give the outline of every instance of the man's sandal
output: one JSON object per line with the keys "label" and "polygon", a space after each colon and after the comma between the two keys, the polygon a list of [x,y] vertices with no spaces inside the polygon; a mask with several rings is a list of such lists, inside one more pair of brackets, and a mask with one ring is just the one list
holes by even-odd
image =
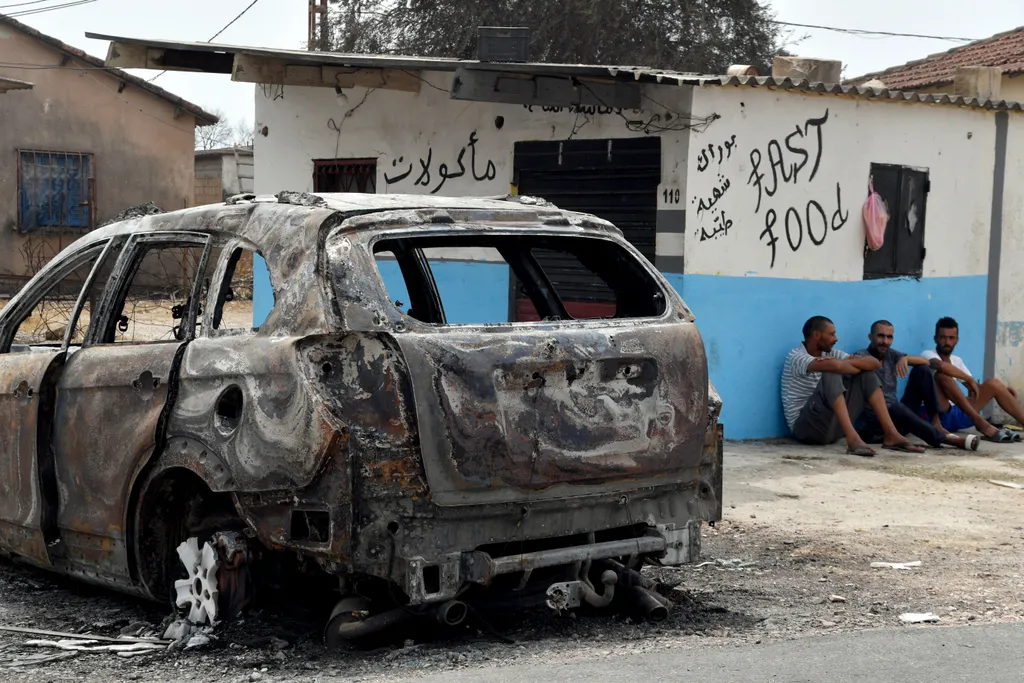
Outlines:
{"label": "man's sandal", "polygon": [[1015,435],[1009,430],[1003,429],[991,436],[982,436],[982,438],[988,441],[996,443],[1011,443],[1019,439],[1014,439]]}
{"label": "man's sandal", "polygon": [[847,453],[853,455],[864,457],[874,457],[877,452],[865,445],[852,447],[847,447]]}
{"label": "man's sandal", "polygon": [[910,441],[905,441],[900,443],[891,445],[883,445],[884,449],[908,453],[921,454],[925,452],[923,448],[913,445]]}

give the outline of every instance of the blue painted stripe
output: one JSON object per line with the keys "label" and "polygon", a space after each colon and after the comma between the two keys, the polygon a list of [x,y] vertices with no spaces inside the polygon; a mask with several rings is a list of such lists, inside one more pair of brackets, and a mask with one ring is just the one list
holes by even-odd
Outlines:
{"label": "blue painted stripe", "polygon": [[706,346],[710,376],[724,402],[722,417],[728,439],[772,438],[787,435],[780,398],[780,377],[785,354],[801,341],[801,327],[810,315],[826,315],[836,323],[841,349],[850,352],[866,347],[870,323],[883,318],[893,322],[896,330],[895,348],[914,355],[933,346],[934,324],[941,316],[950,315],[960,323],[960,342],[957,352],[976,376],[981,373],[984,356],[986,276],[835,282],[769,278],[666,274],[670,282],[680,292],[693,311]]}

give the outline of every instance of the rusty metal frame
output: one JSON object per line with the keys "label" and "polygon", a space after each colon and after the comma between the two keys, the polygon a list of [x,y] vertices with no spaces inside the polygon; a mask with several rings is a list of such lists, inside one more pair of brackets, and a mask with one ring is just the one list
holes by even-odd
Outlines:
{"label": "rusty metal frame", "polygon": [[[10,324],[16,320],[19,326],[24,319],[49,291],[51,287],[57,284],[89,258],[96,252],[100,254],[87,279],[91,278],[110,243],[110,239],[100,243],[89,244],[73,255],[68,255],[59,262],[54,261],[38,274],[30,289],[24,289],[10,301],[0,316],[0,353],[9,353],[17,327]],[[77,320],[78,306],[81,302],[76,300],[76,306],[73,316]],[[44,294],[37,296],[41,289]]]}
{"label": "rusty metal frame", "polygon": [[[70,347],[81,312],[94,284],[97,276],[106,262],[112,250],[125,241],[125,237],[120,236],[109,239],[82,286],[66,330],[62,346],[62,351],[67,352]],[[98,317],[91,315],[89,323],[91,329]],[[88,337],[89,331],[88,329],[84,338]]]}
{"label": "rusty metal frame", "polygon": [[[130,235],[110,275],[109,282],[116,283],[116,287],[106,286],[95,317],[99,324],[91,324],[82,346],[100,345],[114,343],[105,339],[111,324],[110,316],[115,304],[124,300],[143,256],[153,246],[158,247],[200,247],[204,250],[189,296],[189,310],[187,320],[187,337],[181,341],[188,342],[195,338],[195,325],[199,303],[198,293],[202,287],[202,275],[207,264],[213,241],[209,234],[183,231],[179,232],[156,232]],[[152,343],[164,343],[170,339]]]}

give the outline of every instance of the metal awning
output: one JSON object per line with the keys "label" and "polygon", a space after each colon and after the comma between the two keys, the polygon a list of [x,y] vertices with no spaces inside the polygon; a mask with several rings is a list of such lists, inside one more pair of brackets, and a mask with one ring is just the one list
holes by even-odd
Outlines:
{"label": "metal awning", "polygon": [[0,76],[0,93],[5,93],[10,90],[24,90],[33,88],[34,84],[30,82],[8,78]]}
{"label": "metal awning", "polygon": [[640,108],[641,84],[711,87],[754,87],[897,102],[920,103],[995,110],[1024,111],[1020,103],[1001,100],[982,100],[939,93],[919,93],[867,87],[768,77],[706,75],[653,69],[648,67],[537,63],[504,63],[408,56],[315,52],[217,44],[153,40],[87,33],[88,38],[110,41],[106,65],[111,67],[185,71],[229,74],[236,81],[265,84],[345,88],[366,87],[418,92],[424,80],[421,71],[455,72],[450,94],[454,99],[554,106],[591,105],[630,109]]}

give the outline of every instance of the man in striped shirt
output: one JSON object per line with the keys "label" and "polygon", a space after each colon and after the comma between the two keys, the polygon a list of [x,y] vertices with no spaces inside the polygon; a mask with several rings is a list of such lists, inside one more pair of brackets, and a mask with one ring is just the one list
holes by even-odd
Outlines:
{"label": "man in striped shirt", "polygon": [[782,402],[787,423],[794,437],[803,443],[824,445],[834,443],[845,435],[848,453],[868,457],[876,454],[857,433],[853,424],[868,403],[878,418],[883,434],[883,448],[922,454],[923,449],[911,444],[898,432],[889,415],[876,372],[882,364],[872,356],[854,357],[834,348],[838,340],[833,322],[824,316],[813,316],[803,326],[804,342],[789,353],[784,364],[781,386]]}

